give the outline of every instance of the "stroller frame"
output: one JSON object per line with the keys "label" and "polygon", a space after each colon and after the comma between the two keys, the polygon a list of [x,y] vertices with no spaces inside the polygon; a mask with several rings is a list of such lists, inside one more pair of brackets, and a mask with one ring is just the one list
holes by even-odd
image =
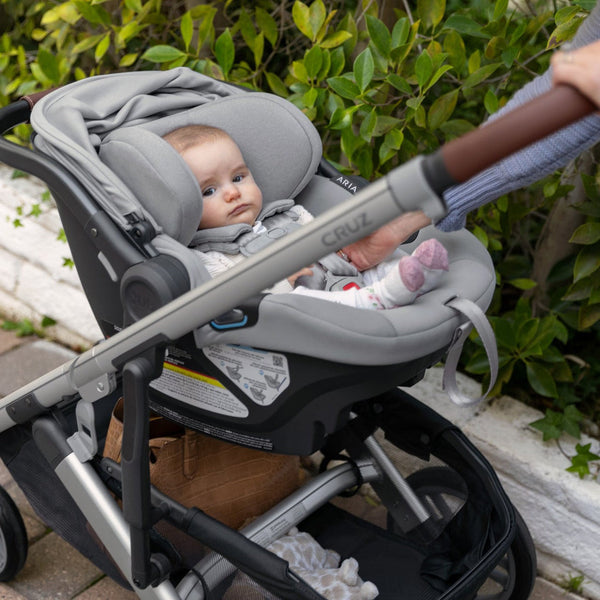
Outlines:
{"label": "stroller frame", "polygon": [[[208,323],[240,304],[238,299],[250,296],[332,250],[326,240],[339,237],[340,223],[352,223],[353,227],[344,229],[344,244],[358,240],[404,212],[422,209],[435,220],[445,212],[440,191],[484,168],[474,158],[472,170],[463,168],[465,146],[458,140],[432,156],[414,159],[302,228],[219,277],[168,301],[165,305],[71,361],[0,400],[0,433],[17,426],[30,427],[38,448],[141,599],[204,599],[205,593],[233,571],[227,562],[247,573],[280,598],[322,598],[286,568],[288,564],[262,548],[286,528],[296,524],[340,492],[368,481],[387,505],[393,520],[405,532],[426,531],[432,526],[432,514],[394,466],[372,434],[380,426],[395,445],[425,459],[439,450],[448,464],[466,470],[468,482],[486,494],[500,518],[495,540],[465,573],[435,597],[445,600],[472,597],[512,545],[525,567],[517,594],[505,598],[526,598],[532,588],[535,563],[528,536],[489,463],[454,426],[404,392],[397,390],[382,394],[356,408],[348,423],[329,439],[328,456],[334,456],[345,447],[352,461],[324,472],[238,533],[194,508],[182,507],[150,486],[148,474],[148,385],[160,372],[165,345],[184,336],[193,327]],[[81,228],[93,237],[100,215],[82,187],[65,170],[49,158],[0,139],[0,160],[46,181],[60,208],[66,206]],[[168,580],[171,566],[163,553],[151,551],[149,533],[158,513],[227,558],[210,554],[183,578],[177,588]],[[117,389],[122,380],[125,409],[124,438],[131,439],[121,465],[97,457],[94,406]],[[32,104],[24,99],[0,111],[0,125],[3,132],[28,119]],[[76,403],[78,431],[69,437],[55,417],[59,408]],[[106,244],[118,244],[123,234],[107,219],[102,224]],[[417,439],[404,438],[388,424],[400,418],[419,434]],[[543,126],[550,132],[590,110],[579,103],[575,117],[554,110],[564,121]],[[492,152],[508,153],[525,144],[522,139],[507,150],[495,144]],[[135,261],[144,254],[143,231],[134,244],[141,250],[131,258]],[[123,491],[123,511],[108,490]],[[485,157],[484,167],[500,156]],[[431,365],[440,357],[428,357]],[[402,188],[401,198],[393,192]]]}

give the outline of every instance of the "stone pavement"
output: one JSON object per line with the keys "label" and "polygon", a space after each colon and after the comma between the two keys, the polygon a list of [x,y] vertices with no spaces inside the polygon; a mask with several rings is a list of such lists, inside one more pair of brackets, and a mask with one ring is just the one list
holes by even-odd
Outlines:
{"label": "stone pavement", "polygon": [[[12,582],[0,583],[0,600],[57,600],[61,599],[94,600],[130,600],[138,596],[119,587],[39,520],[4,466],[0,464],[0,482],[17,504],[24,518],[30,543],[27,561],[24,568]],[[36,338],[18,338],[14,334],[0,330],[0,397],[5,395],[72,358],[74,353],[54,343]],[[560,587],[543,579],[538,578],[531,600],[581,600],[579,596],[567,593]]]}

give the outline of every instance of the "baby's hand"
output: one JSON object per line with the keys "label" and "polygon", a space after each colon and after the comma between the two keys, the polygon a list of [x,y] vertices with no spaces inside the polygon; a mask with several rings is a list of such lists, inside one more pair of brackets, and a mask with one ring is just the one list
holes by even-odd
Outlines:
{"label": "baby's hand", "polygon": [[313,271],[310,267],[306,267],[295,273],[287,278],[291,286],[294,287],[296,281],[299,277],[303,276],[307,276],[311,277],[313,275]]}

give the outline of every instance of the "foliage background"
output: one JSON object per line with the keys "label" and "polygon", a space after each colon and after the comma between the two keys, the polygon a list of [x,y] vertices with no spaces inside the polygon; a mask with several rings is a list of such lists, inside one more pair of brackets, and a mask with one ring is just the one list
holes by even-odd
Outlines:
{"label": "foliage background", "polygon": [[[502,106],[518,88],[548,67],[551,50],[570,39],[595,2],[586,0],[565,3],[534,0],[500,1],[417,0],[389,3],[364,0],[326,2],[219,0],[212,2],[168,0],[0,0],[0,104],[5,104],[22,95],[100,73],[185,66],[208,75],[287,98],[303,110],[321,132],[326,157],[344,171],[374,179],[417,154],[431,152],[441,144],[473,128]],[[600,313],[600,194],[596,158],[590,153],[565,169],[528,188],[503,197],[469,216],[468,226],[491,251],[497,270],[498,287],[490,313],[498,341],[502,368],[496,389],[543,408],[546,417],[535,423],[546,439],[557,438],[565,431],[578,437],[582,424],[593,430],[599,415],[598,389],[600,366],[596,351]],[[462,367],[484,379],[487,367],[482,350],[474,339]],[[584,446],[573,459],[573,470],[585,476],[594,457]],[[9,136],[20,144],[28,138],[27,126],[20,126]]]}

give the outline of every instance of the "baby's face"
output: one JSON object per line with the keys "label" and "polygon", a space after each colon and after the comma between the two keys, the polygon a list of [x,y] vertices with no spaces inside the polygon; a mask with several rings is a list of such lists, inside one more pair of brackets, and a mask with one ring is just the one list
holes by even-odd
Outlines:
{"label": "baby's face", "polygon": [[205,142],[184,151],[182,156],[194,174],[200,186],[203,198],[203,208],[199,229],[204,229],[242,223],[253,225],[262,207],[262,194],[247,166],[237,145],[229,138],[224,137],[211,142]]}

